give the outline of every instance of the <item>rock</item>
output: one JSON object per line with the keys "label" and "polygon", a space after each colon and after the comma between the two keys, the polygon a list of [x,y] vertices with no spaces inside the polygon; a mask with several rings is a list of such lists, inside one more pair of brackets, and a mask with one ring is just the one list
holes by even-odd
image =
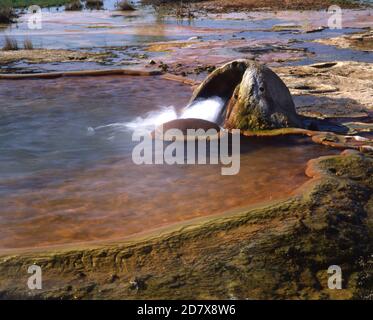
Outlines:
{"label": "rock", "polygon": [[348,49],[359,50],[367,52],[373,52],[373,30],[370,30],[350,35],[348,34],[332,38],[317,39],[313,41],[326,45],[332,45],[344,49]]}
{"label": "rock", "polygon": [[137,276],[130,280],[130,284],[129,288],[132,290],[137,290],[135,291],[144,290],[148,287],[147,286],[146,281],[151,277],[148,275],[144,275],[146,276],[140,276],[142,277]]}
{"label": "rock", "polygon": [[312,33],[321,32],[327,28],[325,27],[321,26],[319,27],[309,28],[304,31],[304,33]]}
{"label": "rock", "polygon": [[187,41],[192,41],[199,40],[202,38],[198,36],[192,36],[194,37],[190,37]]}
{"label": "rock", "polygon": [[290,32],[299,31],[302,27],[302,26],[294,24],[280,24],[278,25],[274,25],[271,29],[272,31],[277,32]]}
{"label": "rock", "polygon": [[[321,119],[344,118],[347,120],[341,122],[342,125],[350,129],[350,133],[354,133],[366,131],[369,129],[368,123],[359,122],[357,119],[368,119],[369,110],[373,107],[373,63],[346,61],[332,61],[328,62],[299,66],[276,67],[274,70],[282,79],[291,91],[297,112],[302,116]],[[329,130],[321,127],[317,130]],[[373,130],[373,124],[369,125]],[[295,90],[291,88],[299,88]]]}
{"label": "rock", "polygon": [[360,151],[364,152],[368,152],[372,153],[373,151],[373,146],[369,145],[364,145],[360,147]]}
{"label": "rock", "polygon": [[289,90],[279,77],[271,70],[265,66],[249,60],[236,60],[225,65],[211,73],[203,83],[198,87],[193,95],[191,102],[197,99],[206,98],[213,96],[218,96],[227,101],[226,108],[226,115],[224,125],[225,128],[247,130],[263,130],[290,127],[302,127],[302,122],[295,110],[295,106]]}
{"label": "rock", "polygon": [[169,68],[169,66],[168,65],[163,63],[164,62],[160,62],[159,68],[163,71],[166,72]]}
{"label": "rock", "polygon": [[181,130],[184,136],[183,138],[185,139],[187,134],[187,129],[193,129],[195,130],[202,129],[206,131],[210,129],[214,129],[218,132],[220,132],[220,127],[216,124],[212,122],[200,119],[187,118],[189,119],[178,119],[170,121],[156,128],[151,134],[152,138],[163,140],[171,140],[169,139],[165,139],[164,134],[167,131],[171,129],[176,129]]}
{"label": "rock", "polygon": [[116,274],[112,274],[108,277],[107,282],[109,283],[113,283],[119,279],[119,278]]}
{"label": "rock", "polygon": [[345,150],[340,154],[345,156],[354,155],[359,155],[360,153],[360,152],[354,149],[347,149]]}
{"label": "rock", "polygon": [[198,99],[208,98],[214,96],[218,96],[226,100],[227,100],[231,97],[236,86],[240,83],[245,72],[247,67],[247,60],[236,60],[221,67],[217,69],[206,78],[202,83],[194,92],[190,102],[191,103]]}

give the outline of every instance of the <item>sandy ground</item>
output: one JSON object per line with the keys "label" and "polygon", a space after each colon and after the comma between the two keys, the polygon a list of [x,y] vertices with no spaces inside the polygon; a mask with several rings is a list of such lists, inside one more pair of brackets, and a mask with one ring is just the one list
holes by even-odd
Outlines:
{"label": "sandy ground", "polygon": [[308,66],[288,67],[273,68],[288,86],[295,100],[299,112],[305,115],[317,117],[368,117],[373,112],[373,64],[369,63],[361,63],[351,61],[337,62],[322,63]]}
{"label": "sandy ground", "polygon": [[335,46],[339,48],[348,49],[359,50],[369,52],[373,52],[373,30],[369,30],[369,31],[358,33],[351,35],[346,35],[338,37],[326,39],[319,39],[314,41],[326,45],[331,45]]}
{"label": "sandy ground", "polygon": [[91,62],[102,62],[110,55],[106,54],[102,54],[90,53],[81,51],[61,50],[34,49],[32,50],[22,50],[0,51],[0,64],[6,64],[17,61],[24,60],[30,63],[41,63],[64,62],[82,61]]}

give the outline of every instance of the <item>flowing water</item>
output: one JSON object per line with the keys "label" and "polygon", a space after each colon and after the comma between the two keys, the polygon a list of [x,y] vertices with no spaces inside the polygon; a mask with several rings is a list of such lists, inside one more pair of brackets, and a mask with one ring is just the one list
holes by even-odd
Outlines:
{"label": "flowing water", "polygon": [[34,80],[0,81],[0,190],[0,249],[34,247],[99,240],[118,239],[187,220],[219,213],[289,196],[294,190],[308,179],[303,173],[308,159],[336,152],[330,149],[312,143],[306,138],[242,138],[241,170],[237,176],[222,176],[220,165],[134,165],[131,155],[135,143],[131,138],[134,129],[145,122],[149,127],[170,117],[180,117],[190,112],[204,118],[203,108],[209,109],[209,115],[218,114],[221,106],[218,100],[204,101],[185,109],[191,94],[190,87],[155,77],[137,77],[105,76],[92,78],[63,78],[52,80]]}
{"label": "flowing water", "polygon": [[178,109],[173,106],[164,107],[159,110],[149,112],[142,117],[138,117],[134,120],[126,123],[116,123],[105,126],[101,126],[95,129],[101,129],[109,126],[118,127],[126,127],[133,130],[138,129],[143,129],[150,133],[158,126],[170,121],[178,119],[189,119],[187,118],[201,119],[216,123],[220,123],[221,117],[225,103],[220,97],[212,97],[210,98],[196,101],[193,103],[178,111]]}

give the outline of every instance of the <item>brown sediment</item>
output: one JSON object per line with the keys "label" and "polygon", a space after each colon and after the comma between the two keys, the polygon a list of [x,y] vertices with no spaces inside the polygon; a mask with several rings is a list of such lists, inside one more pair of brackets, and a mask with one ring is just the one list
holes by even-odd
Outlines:
{"label": "brown sediment", "polygon": [[170,52],[176,49],[180,48],[184,48],[200,42],[198,41],[171,41],[167,42],[155,43],[149,45],[149,46],[146,51],[155,52]]}
{"label": "brown sediment", "polygon": [[[306,171],[312,179],[300,188],[295,196],[259,207],[208,219],[187,223],[169,230],[131,241],[79,247],[61,248],[3,255],[0,260],[0,295],[1,299],[14,298],[73,299],[154,299],[158,298],[187,299],[228,299],[368,299],[372,292],[371,282],[372,278],[371,267],[373,206],[372,191],[373,184],[371,172],[373,161],[371,156],[345,151],[342,155],[323,157],[310,161]],[[27,268],[33,264],[41,265],[43,272],[43,290],[25,290],[28,277]],[[335,264],[340,265],[343,271],[343,290],[328,290],[328,267]]]}
{"label": "brown sediment", "polygon": [[[296,188],[308,179],[304,174],[304,167],[307,160],[321,154],[334,154],[334,150],[326,150],[311,143],[294,143],[292,139],[252,139],[246,143],[247,152],[243,151],[240,161],[241,169],[235,177],[222,177],[219,166],[196,166],[182,169],[175,166],[137,166],[128,160],[117,160],[115,164],[83,170],[66,170],[61,172],[49,171],[40,173],[35,179],[4,181],[4,185],[11,190],[23,185],[36,184],[41,187],[12,194],[1,198],[3,232],[0,238],[0,252],[4,249],[47,246],[62,244],[66,245],[79,242],[102,241],[134,237],[140,233],[147,233],[154,229],[175,224],[201,217],[217,215],[223,212],[288,197]],[[61,182],[57,181],[48,187],[48,182],[58,179],[60,174],[70,178]]]}
{"label": "brown sediment", "polygon": [[24,60],[30,63],[45,63],[82,61],[87,62],[100,62],[105,61],[106,58],[110,57],[110,54],[106,53],[91,53],[82,51],[64,50],[37,49],[36,49],[30,50],[18,50],[0,51],[0,64],[5,64],[14,62]]}
{"label": "brown sediment", "polygon": [[88,70],[76,71],[54,72],[43,73],[21,74],[0,74],[0,79],[13,80],[19,80],[40,78],[41,79],[50,79],[62,77],[79,77],[104,76],[113,75],[136,76],[150,76],[161,75],[163,72],[156,70],[117,69],[105,69],[101,70]]}

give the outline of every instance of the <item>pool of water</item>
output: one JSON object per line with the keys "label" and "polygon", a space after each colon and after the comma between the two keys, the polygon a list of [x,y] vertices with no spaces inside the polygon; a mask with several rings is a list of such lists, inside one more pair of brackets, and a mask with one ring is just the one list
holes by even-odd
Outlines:
{"label": "pool of water", "polygon": [[220,165],[134,165],[131,155],[136,142],[132,142],[132,127],[127,125],[135,122],[153,112],[173,105],[177,112],[186,105],[191,95],[190,87],[155,77],[137,77],[105,76],[92,78],[63,78],[52,80],[34,80],[0,81],[0,184],[0,249],[35,247],[95,240],[117,239],[195,218],[211,215],[289,196],[299,186],[307,180],[304,171],[308,159],[336,152],[325,147],[313,144],[306,138],[246,138],[241,140],[241,170],[237,176],[222,176]]}
{"label": "pool of water", "polygon": [[[311,143],[308,138],[241,138],[241,170],[236,176],[222,176],[220,165],[178,166],[154,165],[138,166],[133,163],[131,155],[135,144],[131,138],[133,128],[149,120],[149,114],[173,111],[179,113],[191,97],[191,90],[188,86],[154,77],[108,77],[64,78],[49,80],[0,81],[0,249],[24,248],[124,238],[195,218],[217,214],[286,197],[307,180],[304,171],[308,159],[336,152],[328,148]],[[48,63],[32,64],[22,61],[3,66],[9,72],[20,70],[24,72],[109,68],[120,66],[126,61],[139,63],[132,54],[146,54],[145,62],[153,58],[168,60],[166,54],[146,51],[147,44],[160,41],[186,40],[197,35],[202,42],[173,55],[183,63],[193,62],[216,64],[235,58],[250,57],[250,51],[245,52],[245,48],[263,50],[262,58],[270,45],[287,45],[292,42],[292,48],[304,48],[313,54],[299,53],[300,59],[287,64],[300,64],[336,60],[372,61],[371,53],[322,45],[310,41],[320,38],[327,38],[358,31],[372,19],[368,11],[344,11],[344,28],[340,30],[326,30],[309,34],[290,31],[275,32],[270,29],[279,24],[324,26],[329,16],[324,12],[248,12],[220,16],[209,15],[190,20],[179,20],[155,11],[150,7],[140,7],[136,12],[122,13],[113,11],[115,1],[107,0],[103,10],[68,12],[54,8],[43,10],[42,30],[28,30],[28,15],[22,15],[17,24],[0,29],[0,47],[6,34],[21,42],[29,38],[36,47],[55,49],[83,49],[97,52],[112,50],[116,56],[106,63],[86,62]],[[171,52],[168,58],[173,61]]]}

